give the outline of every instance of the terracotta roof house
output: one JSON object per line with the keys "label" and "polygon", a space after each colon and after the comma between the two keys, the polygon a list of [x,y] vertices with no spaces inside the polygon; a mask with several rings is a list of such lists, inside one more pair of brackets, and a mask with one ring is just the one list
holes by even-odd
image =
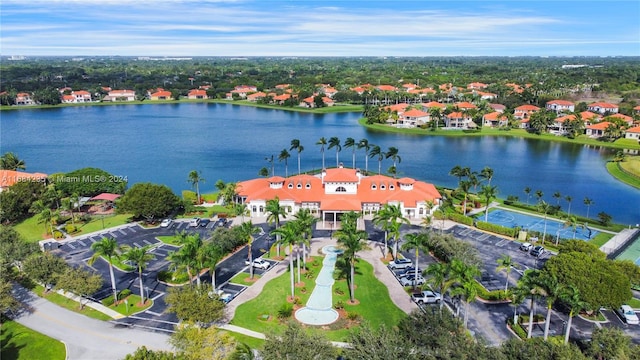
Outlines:
{"label": "terracotta roof house", "polygon": [[189,99],[193,99],[191,100],[198,99],[208,99],[208,97],[207,93],[205,89],[193,89],[188,92],[187,97]]}
{"label": "terracotta roof house", "polygon": [[274,87],[277,89],[284,89],[282,90],[289,88],[290,86],[290,84],[279,84]]}
{"label": "terracotta roof house", "polygon": [[494,111],[483,116],[483,126],[492,127],[498,127],[505,126],[508,124],[508,120],[507,116],[502,113],[503,112]]}
{"label": "terracotta roof house", "polygon": [[398,125],[405,127],[413,127],[424,124],[429,121],[429,113],[416,109],[412,109],[407,111],[403,112],[398,121]]}
{"label": "terracotta roof house", "polygon": [[506,106],[501,104],[497,104],[491,103],[490,102],[489,107],[492,109],[498,112],[503,112],[506,110]]}
{"label": "terracotta roof house", "polygon": [[552,100],[548,102],[547,102],[545,106],[547,110],[555,111],[556,113],[567,112],[574,112],[575,110],[575,105],[573,102],[565,100]]}
{"label": "terracotta roof house", "polygon": [[394,111],[398,113],[398,114],[402,114],[409,105],[408,103],[400,103],[392,105],[386,106],[385,105],[384,109],[390,111]]}
{"label": "terracotta roof house", "polygon": [[634,139],[639,141],[640,143],[640,126],[635,126],[637,127],[628,128],[630,129],[625,130],[625,138],[628,139]]}
{"label": "terracotta roof house", "polygon": [[640,114],[640,106],[637,106],[632,109],[638,114]]}
{"label": "terracotta roof house", "polygon": [[601,115],[588,111],[584,111],[580,113],[581,117],[585,122],[590,124],[593,121],[599,121],[597,120],[601,119]]}
{"label": "terracotta roof house", "polygon": [[474,90],[473,93],[478,96],[479,96],[481,100],[490,100],[494,99],[498,97],[498,95],[494,93],[480,91]]}
{"label": "terracotta roof house", "polygon": [[112,90],[110,91],[109,91],[108,95],[103,98],[103,101],[108,101],[112,102],[121,101],[135,101],[135,91],[131,90]]}
{"label": "terracotta roof house", "polygon": [[64,103],[74,103],[75,101],[75,100],[74,96],[70,95],[62,95],[61,98],[61,102]]}
{"label": "terracotta roof house", "polygon": [[263,92],[257,92],[255,93],[254,93],[247,95],[246,99],[249,101],[253,101],[254,102],[264,98],[268,95],[267,94]]}
{"label": "terracotta roof house", "polygon": [[282,105],[286,101],[292,97],[291,94],[285,93],[287,94],[283,94],[279,95],[273,97],[273,102]]}
{"label": "terracotta roof house", "polygon": [[488,85],[484,83],[478,82],[473,82],[467,85],[467,89],[473,90],[474,89],[484,89],[488,87]]}
{"label": "terracotta roof house", "polygon": [[456,128],[463,129],[474,128],[477,126],[473,121],[471,116],[466,115],[462,112],[453,112],[444,116],[446,127],[451,128]]}
{"label": "terracotta roof house", "polygon": [[605,118],[613,118],[622,120],[626,125],[627,126],[631,126],[633,123],[633,118],[624,114],[616,113],[617,114],[610,115]]}
{"label": "terracotta roof house", "polygon": [[421,89],[413,89],[408,91],[408,93],[413,94],[420,95],[421,97],[427,94],[432,94],[436,91],[430,88],[423,88]]}
{"label": "terracotta roof house", "polygon": [[170,91],[162,90],[160,91],[155,92],[151,94],[150,95],[150,100],[159,100],[163,101],[168,100],[172,100],[172,95]]}
{"label": "terracotta roof house", "polygon": [[237,94],[239,97],[244,99],[250,93],[252,93],[257,92],[257,88],[255,86],[239,85],[241,86],[236,86],[232,91],[226,94],[229,100],[233,99],[233,94]]}
{"label": "terracotta roof house", "polygon": [[447,106],[443,104],[435,101],[430,101],[432,102],[424,103],[422,104],[423,108],[427,110],[429,110],[433,108],[437,108],[441,110],[445,109],[446,107]]}
{"label": "terracotta roof house", "polygon": [[605,135],[605,131],[608,126],[612,124],[611,122],[606,121],[602,121],[602,122],[595,124],[586,126],[585,133],[586,135],[594,138],[598,138],[603,136]]}
{"label": "terracotta roof house", "polygon": [[15,105],[34,105],[36,104],[34,100],[32,99],[31,94],[25,92],[21,92],[16,94]]}
{"label": "terracotta roof house", "polygon": [[19,182],[37,182],[44,183],[49,175],[41,173],[29,173],[11,170],[0,170],[0,192],[4,191],[11,186]]}
{"label": "terracotta roof house", "polygon": [[594,112],[602,114],[609,113],[611,114],[618,113],[619,108],[618,105],[613,104],[604,102],[596,102],[588,105],[588,110]]}
{"label": "terracotta roof house", "polygon": [[514,111],[514,117],[518,119],[527,119],[531,116],[530,115],[540,110],[540,108],[536,106],[527,104],[528,105],[523,105],[515,108]]}
{"label": "terracotta roof house", "polygon": [[[303,107],[313,108],[316,106],[315,103],[314,97],[318,95],[317,94],[312,96],[311,96],[304,99],[303,100],[299,105]],[[326,107],[327,106],[333,106],[334,104],[333,100],[326,96],[322,96],[322,100]]]}
{"label": "terracotta roof house", "polygon": [[[319,220],[318,227],[326,229],[338,229],[342,214],[351,211],[361,212],[366,215],[374,215],[386,204],[400,205],[403,214],[410,219],[419,219],[431,214],[439,207],[441,196],[434,185],[408,178],[396,179],[384,175],[365,176],[357,169],[352,169],[341,167],[323,170],[321,174],[315,176],[304,174],[284,178],[278,176],[248,180],[238,183],[236,201],[246,204],[252,217],[266,216],[266,201],[278,198],[281,206],[288,210],[290,216],[302,209],[309,209]],[[427,201],[433,202],[436,206],[429,211]]]}
{"label": "terracotta roof house", "polygon": [[375,87],[375,88],[380,91],[387,91],[394,92],[399,90],[394,86],[390,85],[379,85]]}
{"label": "terracotta roof house", "polygon": [[464,110],[477,109],[477,106],[469,102],[458,102],[460,103],[456,103],[455,105],[458,109],[462,111]]}
{"label": "terracotta roof house", "polygon": [[408,92],[408,91],[413,90],[418,88],[418,85],[411,83],[406,83],[402,85],[402,87],[403,89]]}

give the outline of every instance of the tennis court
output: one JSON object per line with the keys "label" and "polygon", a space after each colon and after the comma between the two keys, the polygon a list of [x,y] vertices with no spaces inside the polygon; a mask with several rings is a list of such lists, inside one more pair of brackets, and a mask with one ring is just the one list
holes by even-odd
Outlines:
{"label": "tennis court", "polygon": [[636,265],[640,265],[640,239],[636,239],[632,244],[615,259],[620,260],[629,260],[633,261]]}
{"label": "tennis court", "polygon": [[[528,231],[533,231],[544,232],[545,220],[543,218],[506,210],[499,209],[489,213],[487,221],[490,223],[510,228],[519,227],[523,230]],[[547,218],[546,223],[546,233],[551,236],[558,237],[562,239],[574,239],[574,229],[557,220]],[[596,236],[599,232],[579,224],[575,231],[575,239],[585,240],[589,240]]]}

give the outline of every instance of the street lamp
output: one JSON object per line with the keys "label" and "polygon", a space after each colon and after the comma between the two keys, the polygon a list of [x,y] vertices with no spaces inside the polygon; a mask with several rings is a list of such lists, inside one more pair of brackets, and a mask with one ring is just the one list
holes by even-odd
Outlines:
{"label": "street lamp", "polygon": [[[145,286],[146,294],[146,298],[148,301],[149,297],[149,287]],[[142,303],[144,304],[145,303],[145,299],[142,299]]]}

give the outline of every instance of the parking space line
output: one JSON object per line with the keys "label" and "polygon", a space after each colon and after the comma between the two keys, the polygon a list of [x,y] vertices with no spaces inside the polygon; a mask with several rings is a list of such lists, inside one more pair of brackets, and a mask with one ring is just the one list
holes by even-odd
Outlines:
{"label": "parking space line", "polygon": [[92,237],[87,238],[93,243],[95,243],[97,240]]}
{"label": "parking space line", "polygon": [[85,246],[88,246],[81,240],[76,241],[84,247]]}
{"label": "parking space line", "polygon": [[70,248],[75,250],[77,248],[71,244],[73,243],[67,243],[67,244]]}
{"label": "parking space line", "polygon": [[123,235],[127,235],[127,233],[122,229],[117,230]]}
{"label": "parking space line", "polygon": [[133,242],[133,245],[136,247],[141,248],[142,246],[135,242]]}
{"label": "parking space line", "polygon": [[143,239],[143,242],[148,245],[152,245],[153,244],[145,239]]}
{"label": "parking space line", "polygon": [[490,237],[492,235],[488,234],[486,234],[486,233],[478,237],[478,240],[482,240],[481,241],[486,239]]}
{"label": "parking space line", "polygon": [[508,241],[509,240],[504,239],[495,244],[495,246],[499,247],[503,247]]}
{"label": "parking space line", "polygon": [[130,226],[132,227],[126,228],[132,231],[134,233],[136,233],[135,226],[135,225]]}
{"label": "parking space line", "polygon": [[117,238],[117,235],[111,232],[109,232],[109,236],[110,235],[115,238]]}
{"label": "parking space line", "polygon": [[148,310],[144,312],[155,316],[162,316],[163,314],[155,312]]}

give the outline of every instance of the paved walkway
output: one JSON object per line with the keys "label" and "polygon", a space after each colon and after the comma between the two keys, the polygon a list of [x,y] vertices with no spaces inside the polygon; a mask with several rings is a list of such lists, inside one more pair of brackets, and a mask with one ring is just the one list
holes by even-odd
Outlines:
{"label": "paved walkway", "polygon": [[38,296],[19,285],[14,285],[14,291],[17,297],[25,307],[24,311],[15,317],[15,321],[34,330],[61,341],[65,344],[67,351],[67,360],[84,360],[88,359],[97,360],[106,359],[104,360],[122,359],[128,354],[133,353],[138,347],[145,346],[150,349],[172,351],[172,347],[168,344],[169,335],[151,332],[134,328],[123,328],[112,323],[89,318],[58,306]]}

